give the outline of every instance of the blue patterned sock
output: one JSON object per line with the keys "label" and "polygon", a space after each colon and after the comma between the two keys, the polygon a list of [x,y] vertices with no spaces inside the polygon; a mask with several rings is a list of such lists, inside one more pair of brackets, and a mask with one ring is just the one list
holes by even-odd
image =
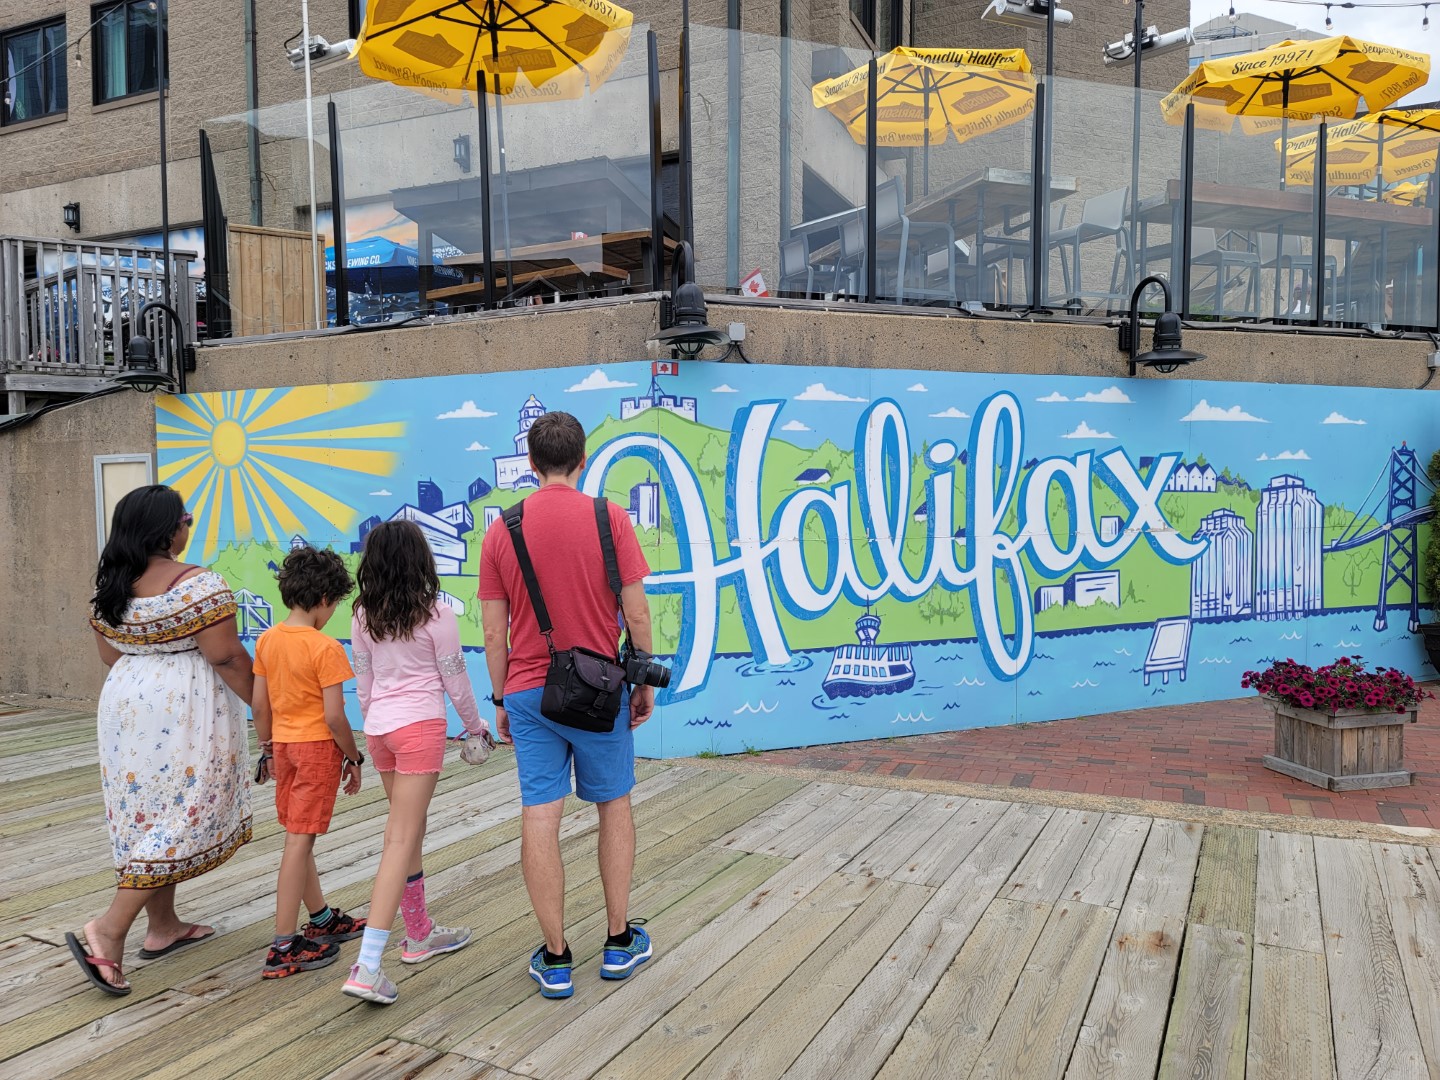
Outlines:
{"label": "blue patterned sock", "polygon": [[359,963],[371,971],[377,971],[381,965],[381,955],[390,935],[390,931],[367,926],[363,936],[359,956]]}

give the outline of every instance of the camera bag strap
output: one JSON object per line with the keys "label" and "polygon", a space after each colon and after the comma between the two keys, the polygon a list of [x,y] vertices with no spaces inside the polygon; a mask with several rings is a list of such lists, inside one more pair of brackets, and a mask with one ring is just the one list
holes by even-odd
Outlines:
{"label": "camera bag strap", "polygon": [[[540,632],[545,638],[551,655],[555,653],[552,636],[553,628],[523,534],[522,522],[524,511],[524,500],[503,511],[502,517],[511,537],[518,565],[526,585]],[[597,497],[594,501],[598,532],[609,585],[615,597],[618,610],[620,606],[621,581],[608,512],[608,501],[603,497]]]}

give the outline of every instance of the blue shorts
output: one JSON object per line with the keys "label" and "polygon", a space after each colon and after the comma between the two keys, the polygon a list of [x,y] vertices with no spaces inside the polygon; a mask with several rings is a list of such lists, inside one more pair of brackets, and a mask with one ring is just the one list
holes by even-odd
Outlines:
{"label": "blue shorts", "polygon": [[630,714],[627,690],[611,733],[590,732],[557,724],[541,716],[542,687],[504,695],[504,700],[515,750],[523,806],[541,805],[563,799],[571,793],[572,762],[576,793],[580,799],[593,803],[604,803],[628,794],[634,786],[634,736],[629,724]]}

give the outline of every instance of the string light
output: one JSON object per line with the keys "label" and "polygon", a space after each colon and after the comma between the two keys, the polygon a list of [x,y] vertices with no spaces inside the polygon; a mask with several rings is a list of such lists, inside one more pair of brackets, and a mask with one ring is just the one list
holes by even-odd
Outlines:
{"label": "string light", "polygon": [[1331,4],[1325,4],[1326,9],[1325,28],[1329,30],[1333,29],[1333,24],[1330,13],[1331,9]]}
{"label": "string light", "polygon": [[1235,23],[1238,18],[1233,2],[1229,5],[1228,19],[1231,23]]}
{"label": "string light", "polygon": [[1424,7],[1424,15],[1422,21],[1422,31],[1428,31],[1430,25],[1428,15],[1428,3]]}

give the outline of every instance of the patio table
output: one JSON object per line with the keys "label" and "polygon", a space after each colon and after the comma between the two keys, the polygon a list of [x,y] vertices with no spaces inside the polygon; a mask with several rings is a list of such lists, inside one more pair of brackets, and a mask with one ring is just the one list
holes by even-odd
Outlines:
{"label": "patio table", "polygon": [[[572,283],[582,295],[592,282],[608,287],[617,283],[628,283],[635,274],[648,275],[651,257],[651,233],[647,230],[628,230],[516,248],[507,255],[497,253],[494,260],[496,267],[508,267],[508,276],[497,280],[497,286],[522,286],[542,279],[558,286]],[[444,265],[459,268],[464,276],[463,284],[429,291],[426,297],[434,299],[480,298],[483,294],[483,256],[477,252],[445,258]],[[667,257],[679,243],[666,235],[663,240]]]}

